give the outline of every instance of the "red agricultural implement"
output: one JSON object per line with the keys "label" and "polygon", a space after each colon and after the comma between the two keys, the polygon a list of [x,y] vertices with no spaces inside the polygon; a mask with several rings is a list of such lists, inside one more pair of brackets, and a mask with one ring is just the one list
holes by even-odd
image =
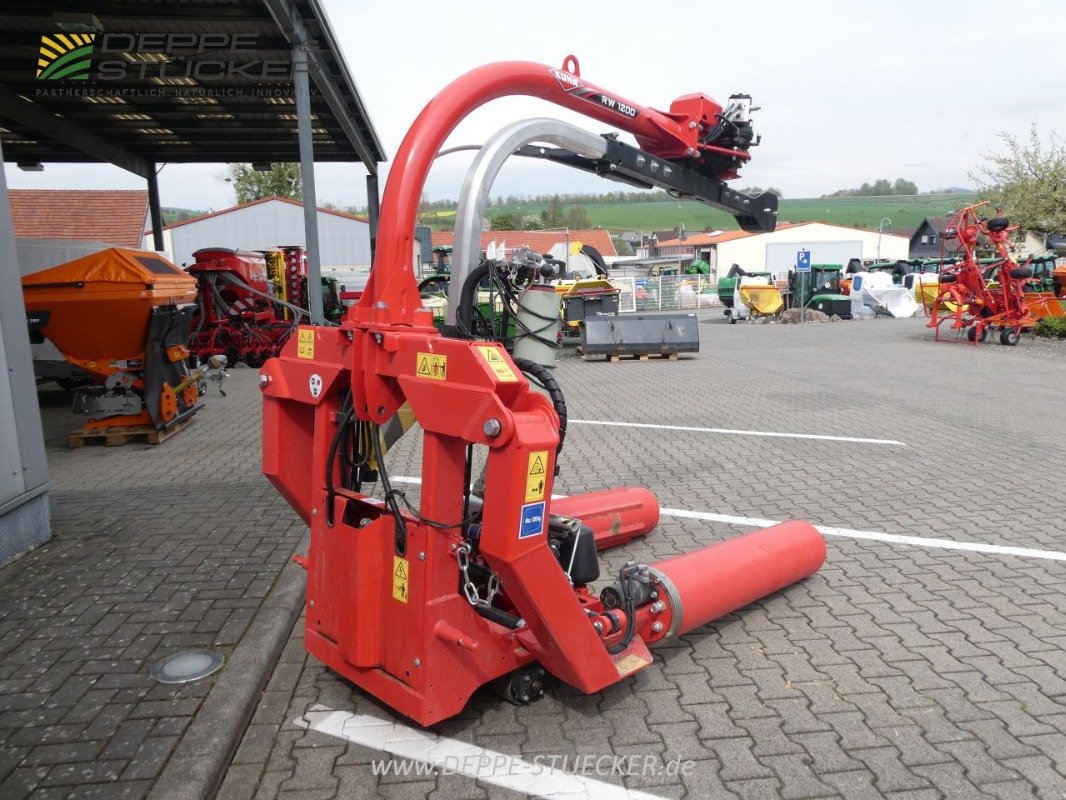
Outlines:
{"label": "red agricultural implement", "polygon": [[[962,260],[941,269],[939,276],[939,289],[933,304],[928,327],[934,328],[936,340],[940,341],[942,325],[950,322],[950,329],[964,334],[967,340],[976,345],[986,339],[990,330],[998,329],[1001,344],[1012,346],[1019,344],[1021,330],[1035,324],[1035,318],[1026,301],[1023,288],[1032,276],[1032,269],[1026,264],[1019,266],[1008,250],[1009,235],[1019,228],[1000,216],[987,220],[979,217],[976,210],[987,203],[986,201],[961,209],[944,232],[944,240],[957,239],[962,247]],[[993,247],[1000,258],[990,265],[981,265],[976,255],[981,236]]]}
{"label": "red agricultural implement", "polygon": [[[483,66],[455,80],[425,107],[399,149],[383,196],[376,257],[366,290],[338,327],[301,326],[280,355],[262,368],[264,473],[311,528],[310,551],[297,561],[307,568],[306,645],[315,658],[417,723],[428,725],[458,714],[478,687],[493,681],[515,703],[528,703],[543,694],[547,672],[588,694],[616,683],[653,663],[648,645],[677,637],[813,573],[825,560],[825,541],[811,525],[795,520],[653,564],[625,563],[597,594],[591,585],[601,577],[597,552],[650,532],[660,516],[656,498],[644,488],[625,488],[555,499],[552,494],[565,420],[565,401],[549,369],[538,379],[550,397],[533,390],[522,360],[514,361],[501,345],[434,328],[431,310],[423,308],[412,268],[412,245],[418,205],[429,168],[449,133],[470,112],[492,99],[516,94],[541,98],[634,134],[639,146],[582,131],[580,152],[566,152],[552,133],[551,159],[635,185],[658,186],[731,212],[745,228],[774,230],[777,198],[736,193],[725,184],[748,159],[753,140],[747,96],[734,96],[724,107],[705,95],[685,95],[661,113],[586,82],[571,56],[561,70],[523,61]],[[389,423],[407,408],[422,432],[420,508],[415,509],[390,479],[382,450]],[[480,498],[471,492],[474,452],[487,451],[486,480]],[[381,481],[382,500],[369,495],[371,481]],[[508,140],[505,156],[522,143]]]}
{"label": "red agricultural implement", "polygon": [[250,366],[259,367],[269,358],[277,355],[299,321],[294,312],[289,320],[284,318],[271,291],[266,258],[262,253],[232,250],[223,248],[206,248],[194,252],[195,262],[186,269],[198,282],[197,312],[189,345],[190,351],[202,361],[215,354],[225,354],[231,366],[242,360]]}
{"label": "red agricultural implement", "polygon": [[[230,365],[243,361],[253,367],[260,367],[268,358],[279,355],[282,347],[300,322],[306,321],[308,304],[305,249],[301,246],[284,246],[273,250],[256,252],[232,250],[218,247],[202,249],[194,253],[195,263],[188,267],[188,272],[198,280],[198,301],[189,348],[202,362],[216,354],[225,354]],[[327,320],[335,323],[341,317],[342,307],[335,278],[323,278],[324,313]]]}

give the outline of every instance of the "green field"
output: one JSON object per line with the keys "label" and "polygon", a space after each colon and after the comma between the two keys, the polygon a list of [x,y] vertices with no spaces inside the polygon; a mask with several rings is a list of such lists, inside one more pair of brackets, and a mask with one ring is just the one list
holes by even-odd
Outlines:
{"label": "green field", "polygon": [[[882,218],[889,218],[892,222],[884,227],[898,229],[915,229],[924,217],[944,215],[976,200],[975,194],[908,196],[781,200],[778,220],[792,222],[821,221],[876,230]],[[682,222],[690,232],[709,228],[728,230],[737,228],[735,221],[730,215],[693,201],[664,201],[666,202],[586,205],[592,224],[616,232],[627,230],[663,230],[676,228]],[[545,205],[528,204],[513,206],[492,206],[485,212],[488,218],[501,213],[520,214],[524,216],[539,216]]]}

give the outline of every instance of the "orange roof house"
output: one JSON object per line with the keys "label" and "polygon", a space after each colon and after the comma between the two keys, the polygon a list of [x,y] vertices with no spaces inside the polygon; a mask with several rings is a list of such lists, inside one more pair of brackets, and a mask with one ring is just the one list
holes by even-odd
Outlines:
{"label": "orange roof house", "polygon": [[[595,247],[604,257],[616,257],[617,253],[608,231],[604,229],[588,229],[586,230],[554,231],[482,231],[480,248],[484,250],[494,239],[498,244],[505,241],[509,253],[512,248],[526,246],[535,252],[544,253],[551,249],[555,244],[566,241],[577,242]],[[431,234],[432,247],[452,246],[454,242],[454,233],[450,231],[436,231]]]}
{"label": "orange roof house", "polygon": [[9,193],[15,238],[57,239],[83,241],[100,241],[119,246],[137,249],[142,246],[144,231],[151,225],[148,221],[148,192],[143,190],[67,190],[11,189]]}

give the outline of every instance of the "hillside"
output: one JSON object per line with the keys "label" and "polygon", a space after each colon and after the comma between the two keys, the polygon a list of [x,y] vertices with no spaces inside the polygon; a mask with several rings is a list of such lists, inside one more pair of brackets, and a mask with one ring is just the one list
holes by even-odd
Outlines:
{"label": "hillside", "polygon": [[[924,217],[947,214],[975,200],[975,194],[857,197],[822,199],[785,199],[780,203],[779,220],[792,222],[821,221],[876,230],[882,218],[889,218],[893,229],[915,229]],[[598,204],[585,206],[593,225],[617,232],[628,230],[662,230],[675,228],[682,222],[689,231],[702,230],[707,227],[726,230],[736,229],[737,225],[731,216],[693,201],[667,201],[651,203]],[[488,217],[504,213],[538,216],[547,206],[532,204],[492,206],[485,212]],[[436,212],[436,227],[449,227],[454,217],[454,212]]]}

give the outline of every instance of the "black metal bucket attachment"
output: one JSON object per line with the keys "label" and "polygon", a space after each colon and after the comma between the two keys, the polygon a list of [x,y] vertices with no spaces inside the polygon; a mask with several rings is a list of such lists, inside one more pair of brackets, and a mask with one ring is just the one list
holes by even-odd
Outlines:
{"label": "black metal bucket attachment", "polygon": [[641,355],[669,355],[699,352],[699,334],[696,314],[661,314],[643,315],[625,314],[617,316],[597,316],[587,317],[582,324],[580,349],[583,356],[596,355],[612,356]]}

